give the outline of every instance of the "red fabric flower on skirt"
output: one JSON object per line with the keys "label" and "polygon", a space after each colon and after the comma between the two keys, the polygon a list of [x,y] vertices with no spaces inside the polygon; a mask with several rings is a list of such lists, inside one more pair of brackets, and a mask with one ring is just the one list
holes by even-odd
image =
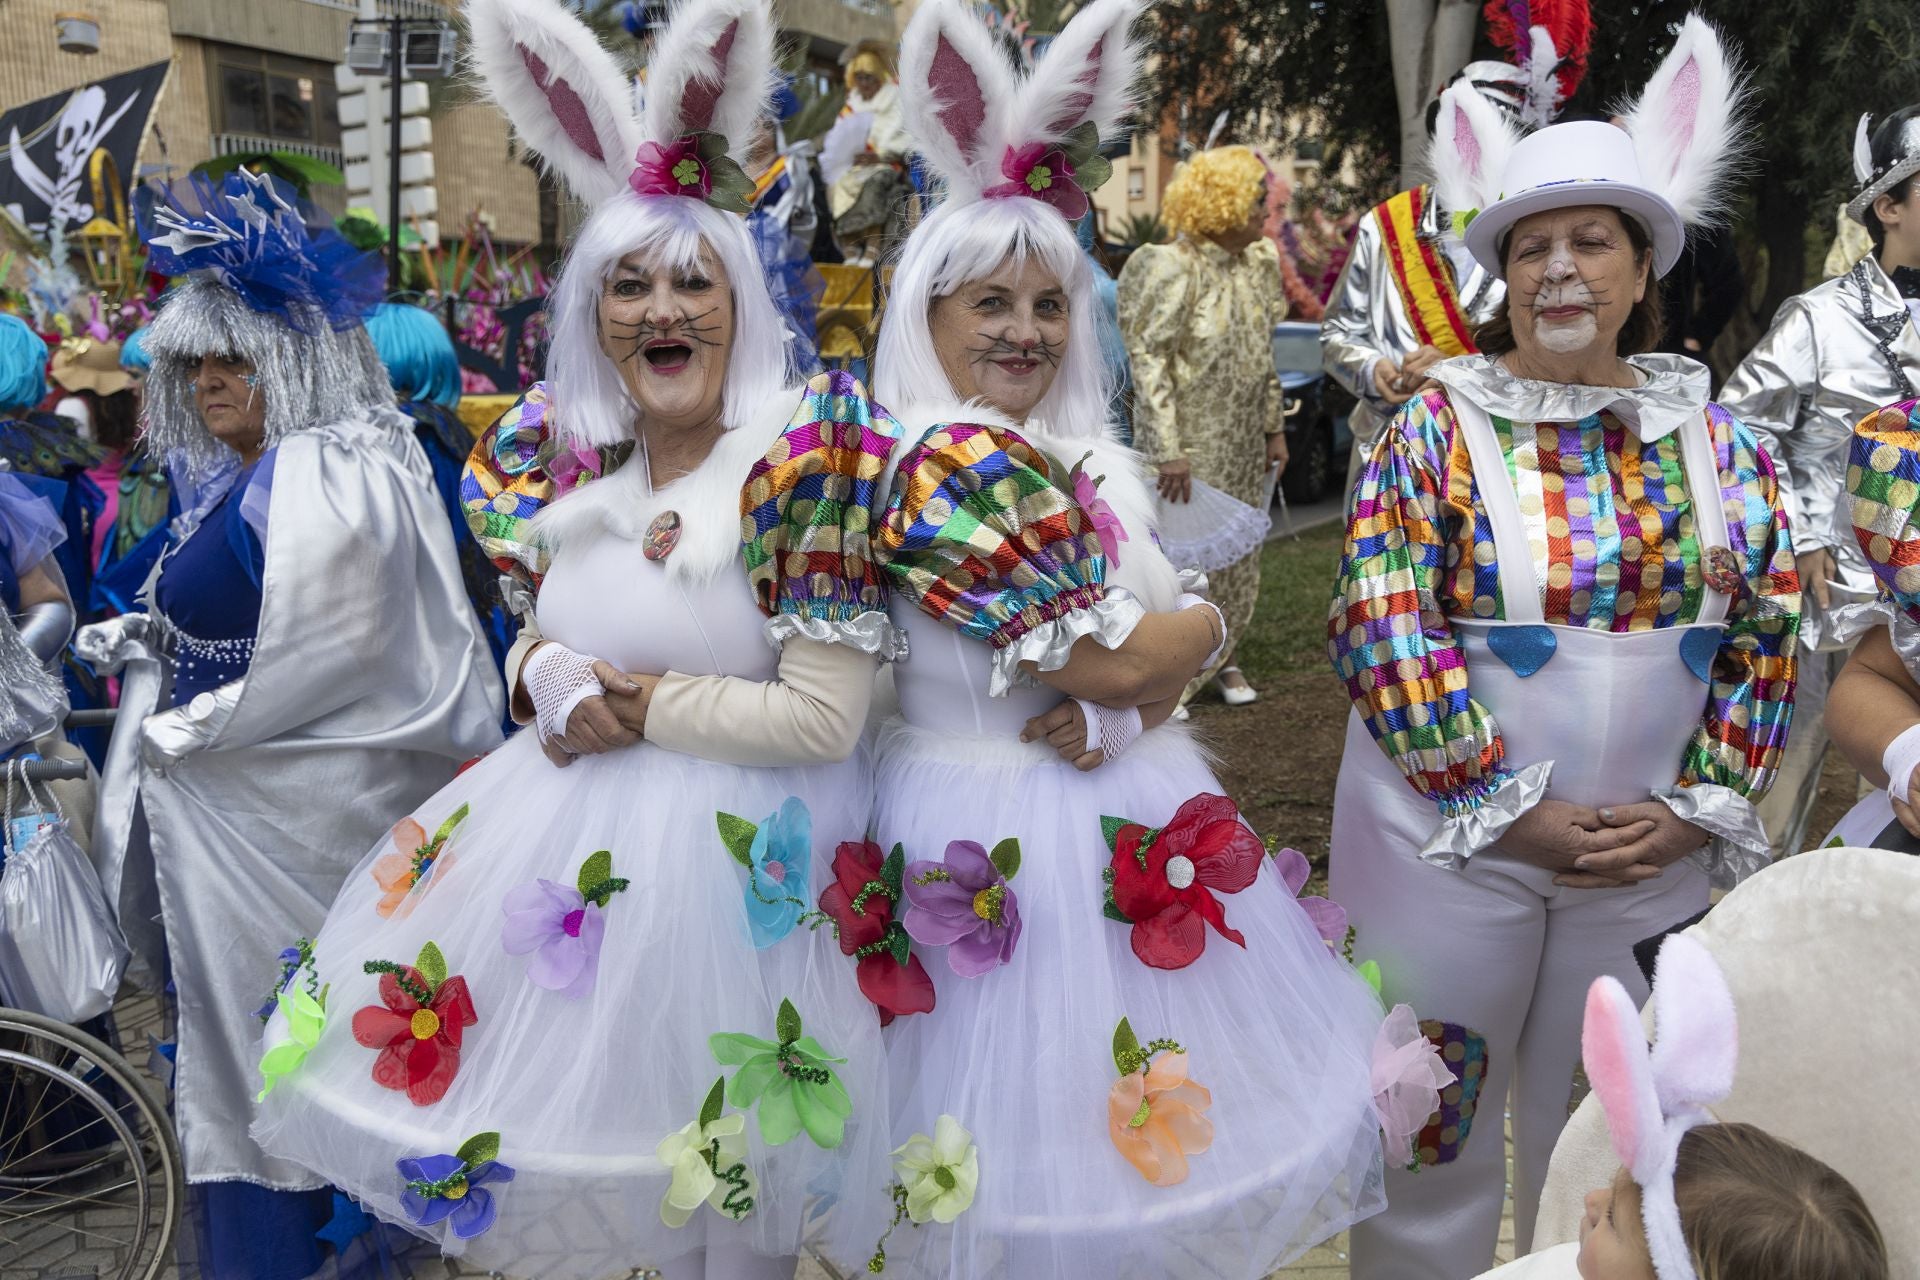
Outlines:
{"label": "red fabric flower on skirt", "polygon": [[1229,940],[1244,947],[1244,936],[1226,925],[1223,908],[1213,893],[1238,893],[1253,882],[1265,857],[1264,844],[1243,821],[1232,802],[1221,795],[1201,794],[1183,804],[1166,827],[1156,830],[1114,819],[1106,820],[1113,855],[1109,873],[1112,900],[1109,913],[1132,924],[1131,946],[1138,959],[1152,968],[1175,969],[1188,966],[1204,952],[1208,924]]}
{"label": "red fabric flower on skirt", "polygon": [[367,962],[366,971],[380,973],[378,990],[382,1004],[359,1009],[352,1018],[352,1033],[360,1045],[380,1050],[371,1072],[375,1084],[406,1093],[414,1104],[424,1106],[441,1100],[457,1074],[463,1029],[476,1024],[477,1016],[463,976],[447,977],[445,962],[435,944],[428,942],[414,967],[383,961]]}
{"label": "red fabric flower on skirt", "polygon": [[918,956],[911,953],[910,940],[894,914],[902,895],[903,851],[897,847],[892,856],[883,856],[880,846],[870,841],[840,843],[833,860],[835,879],[821,894],[819,908],[834,920],[843,954],[857,957],[857,981],[862,992],[878,1009],[883,1027],[897,1016],[931,1011],[935,1004],[935,989]]}

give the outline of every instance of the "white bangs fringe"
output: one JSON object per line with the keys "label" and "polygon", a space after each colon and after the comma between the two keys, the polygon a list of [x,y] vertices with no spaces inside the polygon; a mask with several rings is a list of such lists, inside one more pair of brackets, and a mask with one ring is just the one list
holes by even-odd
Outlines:
{"label": "white bangs fringe", "polygon": [[1017,265],[1034,260],[1058,276],[1069,308],[1069,339],[1054,383],[1032,413],[1057,435],[1085,440],[1109,434],[1112,380],[1101,356],[1095,321],[1092,265],[1084,255],[1070,226],[1060,214],[1038,200],[1014,197],[942,205],[912,232],[896,265],[876,353],[875,392],[880,402],[896,412],[923,398],[967,398],[950,384],[935,351],[930,324],[931,305],[969,282],[991,275],[1010,257]]}
{"label": "white bangs fringe", "polygon": [[554,287],[549,308],[551,334],[547,372],[560,430],[572,444],[607,447],[632,440],[640,411],[599,342],[599,306],[604,284],[618,263],[629,254],[643,254],[652,265],[681,270],[696,266],[702,247],[711,250],[729,277],[734,310],[734,334],[725,376],[722,421],[729,430],[751,423],[764,406],[792,383],[784,324],[767,288],[764,272],[742,220],[691,197],[641,196],[624,190],[596,208],[581,228]]}

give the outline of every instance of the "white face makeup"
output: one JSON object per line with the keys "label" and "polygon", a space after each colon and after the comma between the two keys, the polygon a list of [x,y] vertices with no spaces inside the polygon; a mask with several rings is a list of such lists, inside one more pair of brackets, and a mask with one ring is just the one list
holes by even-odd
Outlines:
{"label": "white face makeup", "polygon": [[600,350],[615,364],[627,389],[649,420],[667,428],[705,426],[719,418],[734,330],[733,302],[728,276],[715,255],[703,249],[695,266],[685,269],[658,267],[631,253],[616,265],[603,286],[599,307]]}
{"label": "white face makeup", "polygon": [[1053,385],[1066,351],[1070,326],[1069,306],[1059,278],[1033,257],[1017,268],[1010,257],[990,276],[966,283],[949,295],[935,299],[931,307],[930,322],[935,350],[955,395],[963,399],[980,398],[1017,423],[1023,423]]}
{"label": "white face makeup", "polygon": [[1506,254],[1508,287],[1515,343],[1525,353],[1529,347],[1549,356],[1572,356],[1604,344],[1609,350],[1649,283],[1650,255],[1636,255],[1621,214],[1611,208],[1590,206],[1539,213],[1519,221],[1510,234]]}

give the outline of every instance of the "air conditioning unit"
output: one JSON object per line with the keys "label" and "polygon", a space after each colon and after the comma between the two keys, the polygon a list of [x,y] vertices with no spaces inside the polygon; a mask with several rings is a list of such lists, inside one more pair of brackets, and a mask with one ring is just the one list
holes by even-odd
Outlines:
{"label": "air conditioning unit", "polygon": [[372,75],[387,75],[390,59],[390,31],[383,26],[374,24],[356,25],[350,30],[345,62],[354,72]]}

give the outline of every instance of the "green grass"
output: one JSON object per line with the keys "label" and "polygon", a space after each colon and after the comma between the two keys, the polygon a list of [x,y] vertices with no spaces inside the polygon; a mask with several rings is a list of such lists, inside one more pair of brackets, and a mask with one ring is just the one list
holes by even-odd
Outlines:
{"label": "green grass", "polygon": [[1306,672],[1331,672],[1326,652],[1326,619],[1344,534],[1344,522],[1333,521],[1303,532],[1297,542],[1285,536],[1268,543],[1263,553],[1261,590],[1254,621],[1239,644],[1237,656],[1249,679],[1256,684],[1275,675]]}

